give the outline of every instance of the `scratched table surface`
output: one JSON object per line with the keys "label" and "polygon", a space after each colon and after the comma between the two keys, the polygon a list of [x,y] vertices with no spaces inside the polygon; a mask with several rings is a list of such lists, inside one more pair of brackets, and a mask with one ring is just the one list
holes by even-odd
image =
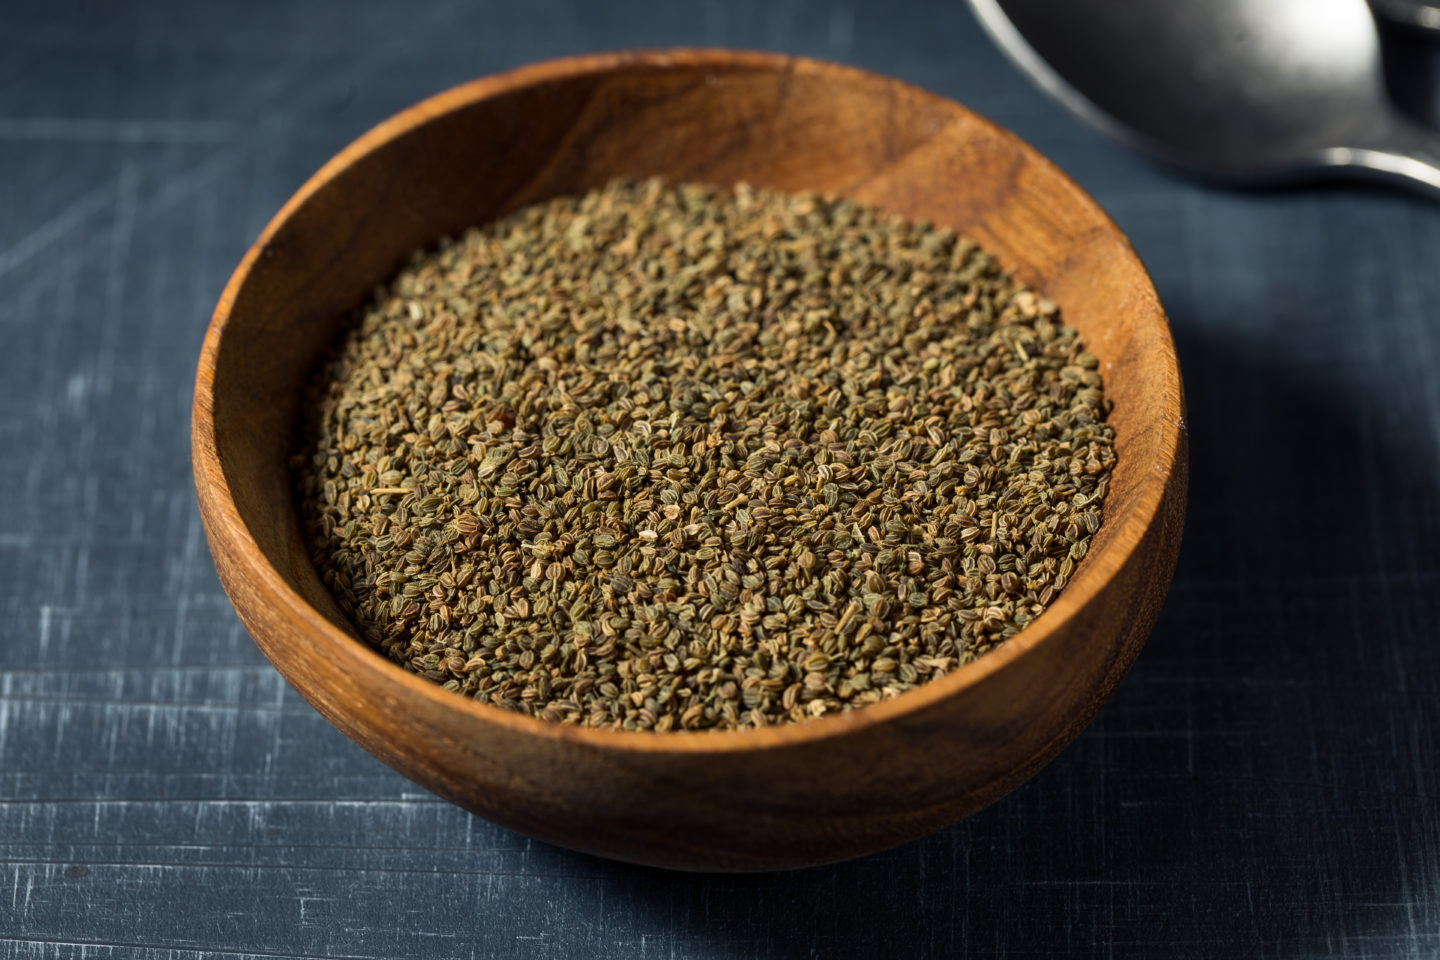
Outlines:
{"label": "scratched table surface", "polygon": [[[1395,192],[1355,187],[1237,195],[1176,179],[1098,138],[1041,97],[991,48],[960,2],[564,2],[73,3],[4,1],[0,19],[0,960],[52,958],[806,958],[894,956],[1435,957],[1440,949],[1440,205]],[[1164,613],[1139,661],[1088,731],[1031,782],[972,819],[903,848],[837,866],[755,877],[678,875],[603,861],[532,842],[447,805],[376,762],[325,723],[267,666],[238,623],[212,571],[190,486],[187,429],[193,367],[209,312],[232,266],[281,202],[332,153],[385,116],[445,86],[527,61],[597,49],[676,43],[760,47],[826,57],[897,75],[968,103],[1046,151],[1107,207],[1147,261],[1173,321],[1188,391],[1193,460],[1187,541]]]}

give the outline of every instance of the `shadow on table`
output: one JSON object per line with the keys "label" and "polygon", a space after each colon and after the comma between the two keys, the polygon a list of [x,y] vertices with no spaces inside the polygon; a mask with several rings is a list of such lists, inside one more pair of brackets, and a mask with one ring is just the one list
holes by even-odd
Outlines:
{"label": "shadow on table", "polygon": [[1300,956],[1356,938],[1371,950],[1415,948],[1414,907],[1440,897],[1426,852],[1400,840],[1433,829],[1433,764],[1413,755],[1440,726],[1435,698],[1406,687],[1407,672],[1437,683],[1440,663],[1419,609],[1428,603],[1416,565],[1440,541],[1439,478],[1432,438],[1407,457],[1402,425],[1384,431],[1356,384],[1318,379],[1330,366],[1283,343],[1210,342],[1191,335],[1180,340],[1192,429],[1191,503],[1180,569],[1160,622],[1135,668],[1091,728],[1053,764],[1018,791],[963,823],[903,847],[848,863],[779,875],[688,876],[595,861],[594,869],[633,891],[606,923],[672,944],[675,956],[769,958],[1090,954],[1104,946],[1169,957],[1264,953]]}

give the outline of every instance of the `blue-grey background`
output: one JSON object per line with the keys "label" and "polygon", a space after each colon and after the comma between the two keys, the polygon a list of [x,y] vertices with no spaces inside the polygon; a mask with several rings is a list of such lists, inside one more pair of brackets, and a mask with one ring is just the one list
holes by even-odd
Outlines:
{"label": "blue-grey background", "polygon": [[[991,47],[960,2],[493,2],[139,3],[0,0],[0,958],[191,960],[226,957],[540,958],[1121,957],[1433,957],[1440,953],[1440,204],[1367,187],[1237,195],[1175,179],[1096,137],[1039,96]],[[441,88],[526,61],[596,49],[667,44],[735,45],[822,56],[897,75],[963,101],[1026,137],[1099,197],[1146,260],[1172,317],[1186,380],[1194,457],[1188,531],[1174,590],[1146,651],[1092,727],[1037,778],[968,822],[897,850],[840,866],[765,876],[683,876],[614,864],[533,843],[442,803],[353,747],[288,689],[246,638],[212,572],[189,482],[187,423],[193,366],[210,309],[241,252],[288,195],[330,155],[380,119]]]}

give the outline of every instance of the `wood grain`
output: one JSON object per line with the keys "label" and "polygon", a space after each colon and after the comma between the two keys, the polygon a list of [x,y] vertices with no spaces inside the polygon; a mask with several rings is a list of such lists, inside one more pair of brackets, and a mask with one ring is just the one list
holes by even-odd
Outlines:
{"label": "wood grain", "polygon": [[[1178,550],[1185,501],[1186,445],[1180,378],[1167,323],[1145,271],[1116,227],[1077,186],[1022,142],[955,104],[892,80],[833,65],[769,55],[687,51],[593,56],[552,62],[468,84],[420,104],[376,128],[325,166],[278,214],[237,269],[214,314],[197,375],[192,434],[195,479],[207,535],[225,588],[259,647],[303,696],[347,735],[413,780],[486,817],[545,840],[619,859],[685,869],[758,870],[831,861],[897,844],[973,812],[1022,782],[1083,728],[1133,660],[1159,611]],[[832,191],[965,230],[998,254],[1009,270],[1053,296],[1102,361],[1120,456],[1100,532],[1070,586],[1040,620],[997,652],[895,701],[801,725],[736,733],[648,735],[561,728],[460,698],[398,668],[356,641],[318,579],[301,544],[285,471],[300,381],[347,314],[415,248],[531,201],[600,184],[621,173]]]}

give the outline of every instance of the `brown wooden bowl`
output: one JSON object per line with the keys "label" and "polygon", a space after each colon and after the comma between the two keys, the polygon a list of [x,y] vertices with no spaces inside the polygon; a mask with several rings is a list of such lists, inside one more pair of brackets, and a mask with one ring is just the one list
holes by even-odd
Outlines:
{"label": "brown wooden bowl", "polygon": [[[278,213],[235,271],[216,308],[199,363],[193,419],[194,471],[204,523],[221,579],[241,618],[269,660],[311,704],[356,742],[413,780],[490,820],[550,842],[614,858],[674,868],[720,870],[789,868],[852,857],[916,837],[977,811],[1032,775],[1084,727],[1127,669],[1154,623],[1173,571],[1181,534],[1186,484],[1186,445],[1181,382],[1171,336],[1151,282],[1125,238],[1090,197],[1028,145],[951,101],[884,77],[807,59],[721,50],[590,55],[527,67],[447,91],[379,125],[324,166]],[[960,229],[994,253],[1014,275],[1052,297],[1101,360],[1119,451],[1101,528],[1068,587],[1037,621],[991,654],[891,701],[804,723],[746,731],[653,733],[594,730],[552,724],[460,697],[391,663],[357,639],[313,569],[302,541],[287,469],[301,383],[347,318],[414,250],[528,203],[601,185],[619,174],[824,191]]]}

